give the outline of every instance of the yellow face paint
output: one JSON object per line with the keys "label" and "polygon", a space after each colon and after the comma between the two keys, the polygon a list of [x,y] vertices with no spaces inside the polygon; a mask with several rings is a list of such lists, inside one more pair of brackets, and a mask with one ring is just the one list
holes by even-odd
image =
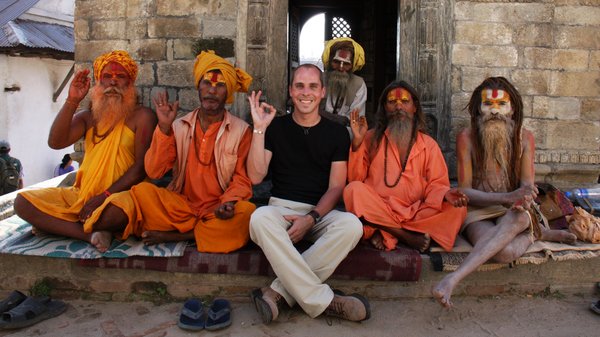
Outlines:
{"label": "yellow face paint", "polygon": [[412,100],[410,94],[406,89],[402,88],[397,88],[390,91],[387,96],[387,102],[389,103],[404,104],[409,102]]}
{"label": "yellow face paint", "polygon": [[214,87],[220,84],[225,85],[226,85],[226,82],[224,77],[221,72],[213,71],[210,71],[206,72],[202,79],[202,81],[207,81],[207,83]]}
{"label": "yellow face paint", "polygon": [[512,109],[509,94],[503,90],[495,89],[485,89],[481,91],[481,111],[483,115],[494,114],[500,114],[506,116],[510,116],[512,113]]}

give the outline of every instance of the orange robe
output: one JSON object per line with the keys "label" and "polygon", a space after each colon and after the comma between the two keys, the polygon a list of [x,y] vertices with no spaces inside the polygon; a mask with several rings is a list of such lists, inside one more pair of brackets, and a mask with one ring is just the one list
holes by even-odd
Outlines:
{"label": "orange robe", "polygon": [[[348,174],[349,184],[345,189],[343,195],[346,208],[360,218],[372,223],[388,227],[400,228],[421,233],[426,233],[443,248],[448,251],[452,249],[457,234],[466,215],[466,207],[456,208],[444,200],[444,195],[450,188],[447,167],[439,146],[432,138],[419,132],[407,160],[406,167],[398,184],[394,187],[387,187],[384,181],[385,149],[385,139],[388,139],[387,178],[388,184],[393,184],[401,171],[401,163],[397,147],[385,132],[374,155],[368,153],[373,133],[372,129],[367,134],[359,149],[350,152]],[[385,248],[390,251],[396,247],[397,238],[382,230]],[[372,226],[364,225],[364,238],[369,238],[377,231]]]}
{"label": "orange robe", "polygon": [[[249,128],[245,131],[237,152],[237,161],[232,179],[225,192],[220,185],[217,176],[217,167],[214,154],[214,147],[221,122],[211,124],[205,133],[196,125],[187,158],[184,183],[181,194],[149,183],[142,183],[132,187],[130,191],[114,194],[109,197],[107,201],[120,208],[128,215],[129,222],[122,235],[123,240],[132,234],[140,237],[144,231],[178,231],[182,233],[193,230],[198,250],[202,252],[210,252],[227,253],[242,247],[249,241],[249,219],[256,206],[246,200],[252,196],[251,182],[247,175],[245,163],[250,148],[251,134]],[[150,177],[157,177],[175,166],[177,159],[175,134],[167,136],[157,127],[154,132],[152,144],[145,157],[146,171]],[[234,216],[226,220],[218,219],[213,212],[222,202],[236,201]],[[96,219],[100,216],[95,211]]]}
{"label": "orange robe", "polygon": [[[63,220],[73,222],[79,222],[79,213],[87,201],[105,191],[116,181],[134,164],[135,158],[134,153],[135,133],[121,122],[103,139],[95,144],[93,140],[93,128],[88,129],[85,135],[85,145],[86,153],[82,164],[77,172],[75,183],[72,187],[64,188],[49,188],[25,191],[19,194],[44,213]],[[100,134],[106,131],[101,129]]]}

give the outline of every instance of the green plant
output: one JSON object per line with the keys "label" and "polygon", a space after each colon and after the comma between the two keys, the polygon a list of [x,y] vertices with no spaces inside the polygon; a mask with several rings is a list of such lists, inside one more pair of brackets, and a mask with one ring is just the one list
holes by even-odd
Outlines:
{"label": "green plant", "polygon": [[49,283],[46,279],[42,279],[37,281],[36,282],[32,287],[31,286],[30,292],[32,296],[40,297],[41,296],[50,296],[52,289],[51,285]]}

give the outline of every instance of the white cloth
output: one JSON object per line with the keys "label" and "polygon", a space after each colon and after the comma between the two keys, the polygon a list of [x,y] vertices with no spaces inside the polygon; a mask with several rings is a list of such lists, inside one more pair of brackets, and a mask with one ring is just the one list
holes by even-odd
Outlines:
{"label": "white cloth", "polygon": [[286,215],[304,215],[314,208],[313,205],[272,197],[269,201],[269,206],[260,207],[252,214],[250,222],[250,238],[261,247],[278,278],[272,282],[271,288],[283,296],[291,307],[296,301],[308,315],[314,318],[322,313],[332,301],[334,294],[330,287],[323,283],[335,270],[339,264],[356,245],[362,237],[362,225],[358,218],[350,213],[333,210],[321,218],[306,235],[304,239],[314,242],[312,246],[301,254],[297,251],[289,237],[286,230],[292,225],[282,217]]}
{"label": "white cloth", "polygon": [[[337,114],[345,117],[350,118],[350,112],[358,108],[359,110],[359,116],[365,116],[365,106],[367,98],[367,90],[366,85],[363,80],[362,83],[355,97],[349,107],[344,103],[338,110]],[[333,106],[332,97],[327,94],[325,109],[328,113],[333,111]]]}

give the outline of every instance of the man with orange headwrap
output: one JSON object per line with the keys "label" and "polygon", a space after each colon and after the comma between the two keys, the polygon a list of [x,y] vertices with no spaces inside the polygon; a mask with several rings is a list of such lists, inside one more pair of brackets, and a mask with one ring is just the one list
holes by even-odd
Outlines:
{"label": "man with orange headwrap", "polygon": [[71,83],[66,101],[57,116],[51,128],[48,141],[49,146],[54,149],[62,149],[85,137],[86,154],[77,175],[73,188],[52,188],[22,192],[17,197],[14,205],[16,213],[34,226],[34,232],[38,230],[92,242],[98,238],[94,233],[84,233],[83,225],[111,194],[126,190],[143,180],[146,176],[144,168],[144,156],[151,143],[151,130],[156,126],[156,115],[149,109],[138,105],[136,89],[134,85],[137,76],[138,66],[125,51],[116,50],[99,56],[93,66],[95,83],[91,93],[91,108],[74,113],[90,89],[89,69],[77,71]]}
{"label": "man with orange headwrap", "polygon": [[321,109],[321,114],[325,117],[333,120],[345,126],[349,126],[349,112],[358,109],[360,115],[365,116],[365,103],[367,99],[367,90],[366,85],[362,77],[355,75],[354,72],[359,71],[365,65],[364,51],[362,47],[352,39],[343,37],[345,38],[338,38],[327,41],[322,56],[322,60],[325,70],[325,84],[327,96],[324,101],[325,105]]}
{"label": "man with orange headwrap", "polygon": [[154,244],[159,242],[195,239],[198,251],[227,253],[244,246],[249,238],[249,219],[256,206],[248,201],[252,194],[251,182],[247,175],[245,162],[248,154],[252,134],[247,123],[229,113],[225,107],[225,103],[233,103],[233,92],[246,92],[252,80],[246,72],[233,66],[228,62],[211,51],[201,53],[196,59],[194,67],[194,77],[200,100],[200,107],[188,114],[176,120],[178,102],[169,103],[166,91],[153,98],[159,121],[154,133],[151,146],[145,158],[146,170],[150,178],[160,178],[169,170],[173,170],[173,180],[166,189],[145,182],[135,186],[131,190],[110,196],[109,205],[100,213],[95,213],[85,227],[86,231],[96,231],[101,234],[97,247],[102,250],[110,244],[113,232],[123,232],[123,239],[133,234],[141,238],[147,244]]}

